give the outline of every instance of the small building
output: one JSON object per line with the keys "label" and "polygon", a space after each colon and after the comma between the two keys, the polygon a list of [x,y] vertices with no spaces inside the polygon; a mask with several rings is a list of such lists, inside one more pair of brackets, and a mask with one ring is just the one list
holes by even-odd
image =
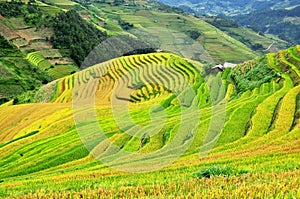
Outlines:
{"label": "small building", "polygon": [[232,68],[236,67],[237,64],[229,63],[230,62],[225,62],[224,65],[225,70],[227,68]]}
{"label": "small building", "polygon": [[215,66],[211,69],[217,68],[224,69],[224,66],[220,64]]}

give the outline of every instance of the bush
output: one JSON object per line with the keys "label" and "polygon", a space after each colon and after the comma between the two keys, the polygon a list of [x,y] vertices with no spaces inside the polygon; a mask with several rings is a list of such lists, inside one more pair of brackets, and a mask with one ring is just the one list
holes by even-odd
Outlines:
{"label": "bush", "polygon": [[204,168],[203,168],[199,171],[195,172],[193,175],[193,177],[198,178],[210,178],[212,176],[225,176],[236,175],[248,172],[245,170],[241,170],[233,169],[229,167],[225,166],[220,166],[212,165],[212,166]]}
{"label": "bush", "polygon": [[238,28],[239,26],[237,22],[231,19],[224,18],[220,17],[216,17],[212,20],[214,21],[208,21],[209,23],[218,28],[222,30],[222,28],[226,27],[231,28]]}
{"label": "bush", "polygon": [[25,4],[21,2],[17,2],[14,1],[10,2],[1,2],[0,5],[0,14],[4,16],[5,17],[18,17],[23,15],[25,8]]}
{"label": "bush", "polygon": [[127,31],[128,30],[132,29],[134,26],[133,24],[127,22],[122,20],[123,19],[119,19],[118,21],[119,25],[123,28],[122,29]]}
{"label": "bush", "polygon": [[255,43],[257,44],[251,44],[251,49],[255,51],[258,50],[263,50],[264,48],[262,44]]}
{"label": "bush", "polygon": [[6,103],[6,102],[11,101],[7,98],[0,98],[0,105]]}
{"label": "bush", "polygon": [[203,34],[197,30],[188,30],[187,33],[189,36],[190,37],[194,40],[196,40]]}

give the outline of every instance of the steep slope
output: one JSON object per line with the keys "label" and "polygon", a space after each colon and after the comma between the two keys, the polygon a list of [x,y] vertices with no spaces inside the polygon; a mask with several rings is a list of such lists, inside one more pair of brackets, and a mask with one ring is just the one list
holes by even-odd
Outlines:
{"label": "steep slope", "polygon": [[[8,197],[33,198],[42,197],[83,197],[102,196],[126,198],[163,196],[178,197],[194,197],[221,198],[232,196],[251,198],[259,194],[263,197],[297,197],[299,185],[299,103],[300,47],[296,46],[276,53],[267,55],[239,65],[234,69],[206,77],[200,64],[166,53],[156,53],[123,57],[92,67],[52,83],[41,89],[37,98],[46,103],[11,106],[7,104],[0,107],[0,127],[1,131],[0,162],[1,196]],[[181,151],[187,144],[191,144],[182,156],[162,170],[142,174],[117,171],[118,165],[125,169],[127,164],[136,163],[134,167],[128,169],[140,169],[139,156],[166,149],[171,156],[148,157],[141,162],[148,163],[155,168],[157,162],[171,159],[174,151]],[[105,139],[90,127],[94,120],[79,123],[78,116],[90,119],[90,112],[85,112],[81,105],[87,108],[92,99],[97,121],[106,135]],[[123,161],[110,165],[108,160],[121,154],[122,149],[131,152]],[[121,109],[113,109],[128,103],[131,123]],[[89,129],[86,137],[79,131],[86,127]],[[121,151],[113,151],[113,145],[120,147]],[[106,165],[97,161],[94,157],[100,158]],[[179,140],[178,145],[174,145],[173,140]],[[184,93],[186,88],[191,88],[190,92]],[[179,134],[181,126],[186,130]],[[73,96],[73,110],[70,102]],[[152,106],[159,103],[162,107]],[[143,131],[134,131],[141,127]],[[211,170],[204,170],[199,170],[207,167]],[[184,117],[187,109],[188,117]],[[170,144],[176,148],[169,148]],[[156,127],[162,127],[159,131]]]}

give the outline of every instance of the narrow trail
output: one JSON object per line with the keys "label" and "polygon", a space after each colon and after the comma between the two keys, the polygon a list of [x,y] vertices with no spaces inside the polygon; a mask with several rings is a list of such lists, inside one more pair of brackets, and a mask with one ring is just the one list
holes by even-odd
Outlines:
{"label": "narrow trail", "polygon": [[273,41],[273,43],[269,45],[269,47],[264,51],[269,51],[271,47],[275,44],[275,41]]}

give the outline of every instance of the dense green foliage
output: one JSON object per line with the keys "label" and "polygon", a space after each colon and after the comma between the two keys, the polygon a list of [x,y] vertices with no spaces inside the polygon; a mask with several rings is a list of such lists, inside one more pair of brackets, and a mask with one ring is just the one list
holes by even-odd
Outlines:
{"label": "dense green foliage", "polygon": [[190,37],[195,40],[197,40],[202,34],[200,31],[196,30],[188,30],[187,32]]}
{"label": "dense green foliage", "polygon": [[48,26],[49,26],[50,22],[51,22],[51,18],[50,13],[47,13],[41,10],[37,5],[33,4],[28,4],[27,7],[27,11],[24,15],[24,19],[25,23],[35,27]]}
{"label": "dense green foliage", "polygon": [[255,88],[257,88],[264,83],[269,82],[278,76],[274,70],[268,66],[266,57],[261,57],[261,58],[254,60],[248,62],[235,68],[231,71],[231,78],[235,85],[238,92],[242,93],[250,89],[251,90]]}
{"label": "dense green foliage", "polygon": [[0,14],[5,17],[18,17],[23,15],[24,10],[24,6],[25,4],[21,1],[13,1],[11,2],[7,2],[5,3],[1,2],[0,5]]}
{"label": "dense green foliage", "polygon": [[222,30],[224,30],[224,27],[227,27],[238,28],[239,26],[236,21],[222,17],[213,17],[213,20],[208,20],[209,23],[217,27]]}
{"label": "dense green foliage", "polygon": [[9,56],[10,54],[14,54],[15,55],[14,53],[18,52],[17,48],[14,46],[1,35],[0,36],[0,57]]}
{"label": "dense green foliage", "polygon": [[125,21],[121,19],[119,19],[118,22],[121,27],[126,31],[131,29],[135,26],[134,25]]}
{"label": "dense green foliage", "polygon": [[71,49],[71,56],[78,65],[81,65],[84,59],[94,47],[107,38],[107,34],[97,29],[97,28],[83,20],[76,11],[72,10],[71,11],[59,13],[53,20],[53,25],[55,36],[50,39],[52,43],[55,48],[64,49]]}
{"label": "dense green foliage", "polygon": [[[66,12],[62,12],[55,16],[52,21],[52,25],[54,29],[55,36],[50,38],[51,42],[55,48],[64,49],[70,49],[71,54],[70,55],[73,60],[80,66],[84,68],[92,65],[98,63],[123,55],[117,52],[128,52],[124,55],[134,54],[138,54],[145,53],[154,52],[154,49],[148,44],[144,42],[125,35],[121,35],[116,38],[110,39],[108,43],[103,44],[94,50],[90,56],[97,59],[88,60],[89,65],[85,65],[81,66],[84,60],[94,48],[98,46],[102,42],[108,38],[108,36],[106,32],[101,31],[91,24],[82,19],[80,15],[74,10]],[[119,24],[124,30],[128,30],[132,28],[133,24],[124,21],[119,18]],[[111,46],[108,45],[113,45],[113,49]],[[92,61],[93,63],[89,62]]]}
{"label": "dense green foliage", "polygon": [[231,168],[226,166],[220,166],[212,165],[212,166],[204,168],[194,173],[193,176],[199,178],[209,178],[213,176],[225,176],[236,175],[248,172],[246,170],[242,170],[240,171],[236,169]]}
{"label": "dense green foliage", "polygon": [[36,27],[46,26],[50,26],[49,25],[51,18],[49,14],[42,11],[39,6],[38,6],[33,2],[29,1],[28,4],[24,4],[23,2],[19,1],[13,1],[9,2],[0,2],[0,14],[4,16],[5,17],[23,17],[26,24]]}

